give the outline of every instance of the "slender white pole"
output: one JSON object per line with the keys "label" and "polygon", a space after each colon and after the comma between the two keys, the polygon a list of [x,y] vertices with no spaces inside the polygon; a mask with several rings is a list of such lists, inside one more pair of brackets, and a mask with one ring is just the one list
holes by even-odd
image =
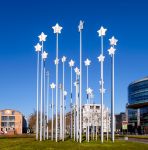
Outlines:
{"label": "slender white pole", "polygon": [[39,128],[39,108],[38,110],[39,104],[38,105],[39,97],[39,50],[37,53],[37,100],[36,107],[37,105],[36,118],[36,140],[38,140],[38,136],[39,132],[38,134]]}
{"label": "slender white pole", "polygon": [[80,85],[80,134],[79,132],[80,139],[79,137],[80,141],[79,140],[80,144],[82,140],[82,134],[81,136],[82,132],[82,123],[81,125],[82,121],[81,115],[82,117],[81,111],[82,107],[81,109],[82,97],[82,28],[80,31],[80,83],[79,81]]}
{"label": "slender white pole", "polygon": [[[103,124],[103,105],[104,91],[104,86],[103,73],[103,62],[105,61],[101,61],[101,143],[103,143],[103,133],[104,135],[103,131],[104,127]],[[103,56],[103,36],[101,36],[101,53]]]}
{"label": "slender white pole", "polygon": [[46,130],[47,134],[46,133],[47,137],[47,141],[49,136],[48,132],[49,134],[48,129],[48,120],[49,116],[48,118],[49,110],[49,71],[47,71],[47,88],[46,86],[47,90],[46,88],[47,92],[47,121],[46,119],[47,123],[46,128],[47,126]]}
{"label": "slender white pole", "polygon": [[111,95],[112,107],[111,105],[112,109],[112,142],[114,142],[114,129],[115,125],[114,122],[115,124],[114,119],[114,53],[112,56],[112,90]]}
{"label": "slender white pole", "polygon": [[78,143],[78,75],[76,75],[76,137]]}
{"label": "slender white pole", "polygon": [[53,111],[54,107],[53,100],[53,87],[52,89],[52,132],[51,139],[53,142]]}
{"label": "slender white pole", "polygon": [[72,65],[71,68],[71,100],[70,104],[71,112],[71,126],[70,124],[71,131],[71,135],[70,133],[71,137],[72,139],[72,133],[73,135],[72,129],[73,131],[73,122],[72,118],[73,120],[72,115]]}
{"label": "slender white pole", "polygon": [[[41,94],[40,92],[41,99],[40,112],[40,141],[42,141],[42,109],[43,105],[42,107],[43,95],[43,59],[41,56]],[[42,43],[42,47],[41,54],[43,54],[43,40]]]}
{"label": "slender white pole", "polygon": [[[58,139],[58,62],[56,64],[56,143]],[[58,33],[56,33],[56,60],[58,61]]]}
{"label": "slender white pole", "polygon": [[74,142],[75,140],[76,136],[75,138],[76,134],[76,103],[74,103]]}
{"label": "slender white pole", "polygon": [[108,140],[108,122],[109,124],[108,117],[108,109],[107,107],[106,119],[106,128],[107,132],[106,130],[107,134],[107,142]]}
{"label": "slender white pole", "polygon": [[65,85],[64,80],[64,60],[63,63],[63,93],[62,91],[63,95],[63,100],[62,98],[63,102],[63,136],[62,140],[64,141],[65,129],[65,120],[64,115],[65,117],[65,110],[64,112],[65,107],[64,100],[65,99],[64,92],[65,90],[64,83]]}
{"label": "slender white pole", "polygon": [[62,111],[63,107],[62,103],[63,101],[62,102],[63,96],[63,91],[62,87],[63,89],[62,84],[60,84],[60,140],[64,138],[63,137],[62,135],[63,131],[62,126],[63,126],[62,122],[63,114],[62,116],[63,113],[63,109]]}
{"label": "slender white pole", "polygon": [[[87,90],[88,88],[88,66],[86,66],[87,68]],[[87,95],[87,105],[89,103],[88,100],[88,92]]]}

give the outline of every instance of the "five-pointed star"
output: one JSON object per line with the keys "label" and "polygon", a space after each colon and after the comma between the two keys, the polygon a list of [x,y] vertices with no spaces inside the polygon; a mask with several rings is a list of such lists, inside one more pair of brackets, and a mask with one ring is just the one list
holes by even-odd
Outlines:
{"label": "five-pointed star", "polygon": [[41,35],[37,36],[39,37],[39,41],[46,41],[46,39],[47,35],[45,35],[42,31]]}
{"label": "five-pointed star", "polygon": [[80,72],[78,68],[76,67],[74,70],[77,75],[80,75]]}
{"label": "five-pointed star", "polygon": [[98,58],[99,60],[99,62],[103,62],[105,58],[106,57],[101,54]]}
{"label": "five-pointed star", "polygon": [[76,86],[77,82],[74,82],[74,86]]}
{"label": "five-pointed star", "polygon": [[104,90],[100,89],[100,93],[103,93],[101,92],[105,93],[106,89],[103,88],[103,89]]}
{"label": "five-pointed star", "polygon": [[87,94],[91,94],[93,90],[90,88],[89,88],[86,90]]}
{"label": "five-pointed star", "polygon": [[54,62],[55,62],[55,65],[59,63],[59,59],[56,58]]}
{"label": "five-pointed star", "polygon": [[97,31],[100,37],[101,36],[105,36],[105,32],[108,30],[106,29],[102,26],[101,27],[98,31]]}
{"label": "five-pointed star", "polygon": [[49,85],[51,86],[50,87],[53,89],[54,89],[56,85],[53,83]]}
{"label": "five-pointed star", "polygon": [[84,62],[86,66],[89,66],[91,62],[88,58],[84,61]]}
{"label": "five-pointed star", "polygon": [[62,58],[62,62],[65,62],[66,61],[66,57],[64,55]]}
{"label": "five-pointed star", "polygon": [[112,47],[109,49],[108,48],[109,55],[114,55],[115,53],[115,51],[116,49]]}
{"label": "five-pointed star", "polygon": [[114,35],[110,40],[109,38],[110,44],[111,45],[113,46],[117,44],[116,43],[119,41],[116,39],[115,39]]}
{"label": "five-pointed star", "polygon": [[56,25],[52,27],[54,31],[54,33],[58,33],[57,34],[61,33],[62,28],[63,27],[59,26],[58,22]]}
{"label": "five-pointed star", "polygon": [[42,54],[42,59],[46,60],[45,59],[47,58],[48,53],[45,52],[45,50]]}
{"label": "five-pointed star", "polygon": [[79,27],[78,25],[79,33],[83,28],[84,21],[80,20]]}
{"label": "five-pointed star", "polygon": [[71,59],[69,63],[69,66],[72,67],[73,67],[75,62]]}
{"label": "five-pointed star", "polygon": [[67,94],[67,91],[64,91],[64,96],[68,95]]}
{"label": "five-pointed star", "polygon": [[104,85],[104,81],[99,81],[99,83],[101,86],[103,82]]}
{"label": "five-pointed star", "polygon": [[36,53],[37,52],[41,51],[41,47],[42,47],[38,42],[36,46],[34,46],[35,48]]}

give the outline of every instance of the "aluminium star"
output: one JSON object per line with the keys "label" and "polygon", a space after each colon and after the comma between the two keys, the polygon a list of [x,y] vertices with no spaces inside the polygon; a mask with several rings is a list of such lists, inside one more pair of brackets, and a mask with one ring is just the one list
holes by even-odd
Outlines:
{"label": "aluminium star", "polygon": [[98,31],[97,31],[100,37],[101,36],[105,36],[105,32],[108,30],[106,29],[102,26],[101,27]]}
{"label": "aluminium star", "polygon": [[42,54],[42,59],[46,60],[45,59],[47,58],[48,52],[47,54],[45,50]]}
{"label": "aluminium star", "polygon": [[86,66],[89,66],[91,62],[88,58],[84,61],[84,62]]}
{"label": "aluminium star", "polygon": [[54,60],[55,64],[55,65],[59,63],[59,59],[57,58]]}
{"label": "aluminium star", "polygon": [[46,41],[47,34],[46,36],[43,32],[37,37],[39,37],[39,41],[42,42],[42,41]]}
{"label": "aluminium star", "polygon": [[56,85],[53,83],[49,85],[51,86],[50,87],[53,89],[54,89]]}
{"label": "aluminium star", "polygon": [[103,62],[105,58],[106,57],[101,54],[98,58],[99,60],[99,62]]}
{"label": "aluminium star", "polygon": [[79,32],[83,29],[83,27],[84,21],[80,20],[80,22],[78,26]]}
{"label": "aluminium star", "polygon": [[72,67],[73,67],[75,62],[71,59],[69,63],[69,66]]}
{"label": "aluminium star", "polygon": [[105,93],[106,89],[103,88],[103,89],[104,90],[100,89],[100,93]]}
{"label": "aluminium star", "polygon": [[113,35],[111,39],[109,39],[110,43],[110,45],[115,46],[118,41],[117,38],[116,40],[114,36]]}
{"label": "aluminium star", "polygon": [[66,57],[64,55],[62,58],[62,62],[65,62],[66,61]]}
{"label": "aluminium star", "polygon": [[36,46],[33,47],[35,47],[35,51],[38,52],[40,52],[42,47],[38,42]]}
{"label": "aluminium star", "polygon": [[111,47],[112,48],[108,49],[109,55],[114,55],[115,53],[116,48],[115,50],[115,48],[111,46]]}
{"label": "aluminium star", "polygon": [[61,25],[60,27],[58,23],[56,23],[56,25],[52,27],[54,31],[54,33],[60,34],[62,29]]}

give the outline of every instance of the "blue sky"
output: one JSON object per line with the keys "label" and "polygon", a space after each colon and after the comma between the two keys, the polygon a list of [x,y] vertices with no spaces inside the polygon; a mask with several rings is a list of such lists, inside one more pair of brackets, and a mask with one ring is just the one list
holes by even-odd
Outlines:
{"label": "blue sky", "polygon": [[[76,62],[76,66],[79,66],[79,35],[77,27],[80,19],[84,20],[83,41],[83,61],[88,57],[92,62],[89,71],[89,86],[94,89],[95,96],[94,100],[96,103],[100,103],[99,87],[100,71],[100,65],[97,59],[100,53],[100,39],[98,36],[97,31],[102,25],[108,29],[104,41],[104,52],[105,56],[104,71],[104,79],[106,91],[104,101],[105,105],[110,106],[110,77],[111,71],[110,57],[107,51],[109,47],[109,43],[108,39],[113,35],[119,40],[115,57],[115,112],[118,113],[125,110],[125,105],[127,102],[127,85],[134,80],[139,79],[148,75],[148,58],[148,46],[147,42],[148,28],[148,4],[146,0],[137,0],[133,1],[125,0],[89,0],[85,1],[79,0],[56,0],[58,1],[50,0],[12,0],[1,0],[0,5],[0,109],[9,108],[19,110],[26,116],[32,113],[36,106],[36,54],[34,50],[34,46],[38,41],[38,36],[42,31],[48,36],[44,46],[49,55],[47,62],[47,67],[50,72],[50,83],[55,81],[55,66],[53,62],[55,58],[55,36],[51,27],[58,22],[63,28],[61,35],[59,37],[59,55],[60,59],[63,55],[67,56],[68,62],[72,57]],[[66,66],[66,75],[67,82],[65,86],[66,90],[69,91],[70,85],[70,69],[67,61]],[[83,65],[83,92],[86,87],[86,69]],[[86,95],[83,93],[83,103],[86,103]],[[70,95],[67,96],[67,105],[69,106]],[[60,74],[62,71],[62,65],[60,62]],[[62,83],[62,77],[58,80]]]}

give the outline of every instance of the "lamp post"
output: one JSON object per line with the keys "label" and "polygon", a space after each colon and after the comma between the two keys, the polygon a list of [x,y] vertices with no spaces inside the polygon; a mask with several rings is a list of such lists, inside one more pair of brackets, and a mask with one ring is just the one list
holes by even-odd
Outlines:
{"label": "lamp post", "polygon": [[72,137],[73,132],[72,131],[73,127],[73,123],[72,118],[73,120],[72,115],[72,104],[73,100],[72,93],[72,69],[74,65],[74,61],[71,59],[69,63],[69,65],[71,69],[71,91],[70,89],[71,93],[71,100],[70,104],[71,114],[71,123],[70,127],[71,131],[70,130],[71,134],[70,132],[71,139]]}
{"label": "lamp post", "polygon": [[[40,141],[42,141],[42,124],[43,126],[42,119],[42,109],[43,105],[42,107],[43,99],[43,56],[41,59],[41,81],[40,79],[41,83],[41,86],[40,91],[41,89],[40,98],[41,96],[40,104],[41,102],[40,107]],[[37,36],[39,37],[39,40],[42,44],[41,54],[43,54],[43,42],[47,41],[46,40],[47,35],[45,35],[42,31],[41,35]]]}
{"label": "lamp post", "polygon": [[103,72],[104,72],[103,68],[103,64],[105,56],[103,54],[103,36],[105,36],[105,32],[108,30],[102,27],[96,32],[98,32],[100,37],[101,37],[101,53],[99,57],[98,58],[100,63],[101,61],[101,78],[100,82],[101,88],[100,87],[101,99],[101,143],[103,143],[103,100],[105,91],[104,86]]}
{"label": "lamp post", "polygon": [[[88,58],[84,61],[84,62],[87,69],[87,88],[85,89],[88,89],[88,68],[91,62]],[[88,103],[88,93],[87,95],[87,105]]]}
{"label": "lamp post", "polygon": [[114,47],[118,41],[118,40],[114,38],[114,36],[110,39],[109,39],[111,47],[108,51],[110,56],[112,57],[111,62],[112,66],[111,73],[112,71],[111,78],[111,85],[112,87],[111,90],[112,88],[111,93],[111,119],[112,117],[111,121],[112,119],[112,125],[110,126],[112,126],[111,130],[112,128],[112,140],[114,143],[114,128],[115,124],[114,117],[114,57],[115,51],[116,49]]}
{"label": "lamp post", "polygon": [[44,83],[43,86],[44,84],[43,88],[43,92],[44,90],[43,95],[43,103],[44,101],[43,105],[44,103],[43,108],[43,130],[44,128],[43,133],[44,133],[43,136],[45,141],[45,136],[46,124],[45,111],[45,103],[46,97],[45,92],[46,94],[45,87],[45,83],[46,85],[45,80],[45,76],[46,72],[45,63],[48,53],[45,52],[45,50],[42,54],[43,64],[43,79]]}
{"label": "lamp post", "polygon": [[80,136],[79,140],[80,144],[82,140],[82,127],[81,122],[82,124],[82,117],[81,119],[82,115],[81,113],[82,107],[81,109],[82,97],[82,31],[84,22],[80,20],[80,22],[78,28],[78,29],[80,33],[80,125],[79,136]]}
{"label": "lamp post", "polygon": [[53,91],[55,88],[55,84],[53,83],[51,84],[50,85],[50,86],[52,90],[52,106],[51,104],[52,110],[52,123],[51,130],[52,130],[51,137],[52,142],[53,140],[53,109],[54,107],[53,100],[54,102],[53,98],[54,100]]}
{"label": "lamp post", "polygon": [[49,134],[48,133],[48,120],[49,116],[48,118],[49,110],[49,71],[46,72],[47,80],[47,90],[46,88],[47,92],[47,118],[46,122],[47,120],[46,130],[47,134],[45,135],[48,137],[46,137],[48,141]]}
{"label": "lamp post", "polygon": [[57,131],[58,133],[58,107],[57,109],[58,105],[58,61],[59,63],[58,54],[58,34],[60,34],[62,29],[62,27],[58,25],[58,22],[56,25],[52,27],[54,31],[54,32],[56,35],[56,58],[55,62],[56,68],[56,143],[57,141],[58,135]]}
{"label": "lamp post", "polygon": [[64,78],[65,73],[64,75],[65,71],[64,73],[65,69],[64,66],[66,59],[66,57],[64,56],[62,57],[63,69],[63,93],[62,91],[63,96],[62,101],[63,99],[63,135],[62,139],[64,142],[64,132],[65,134],[64,129],[65,131],[64,122],[65,119],[64,118],[65,112],[64,114],[64,109],[65,103],[64,105],[64,100],[65,94],[64,96],[65,92],[64,94],[65,90],[64,83],[65,85],[64,80],[65,76]]}
{"label": "lamp post", "polygon": [[35,46],[35,50],[37,53],[37,98],[36,105],[37,109],[36,114],[36,140],[38,140],[38,136],[39,126],[38,128],[39,122],[39,118],[38,120],[39,116],[38,118],[39,114],[39,109],[38,111],[39,103],[38,105],[39,97],[39,67],[40,69],[39,64],[39,52],[41,51],[41,47],[42,47],[39,43]]}

